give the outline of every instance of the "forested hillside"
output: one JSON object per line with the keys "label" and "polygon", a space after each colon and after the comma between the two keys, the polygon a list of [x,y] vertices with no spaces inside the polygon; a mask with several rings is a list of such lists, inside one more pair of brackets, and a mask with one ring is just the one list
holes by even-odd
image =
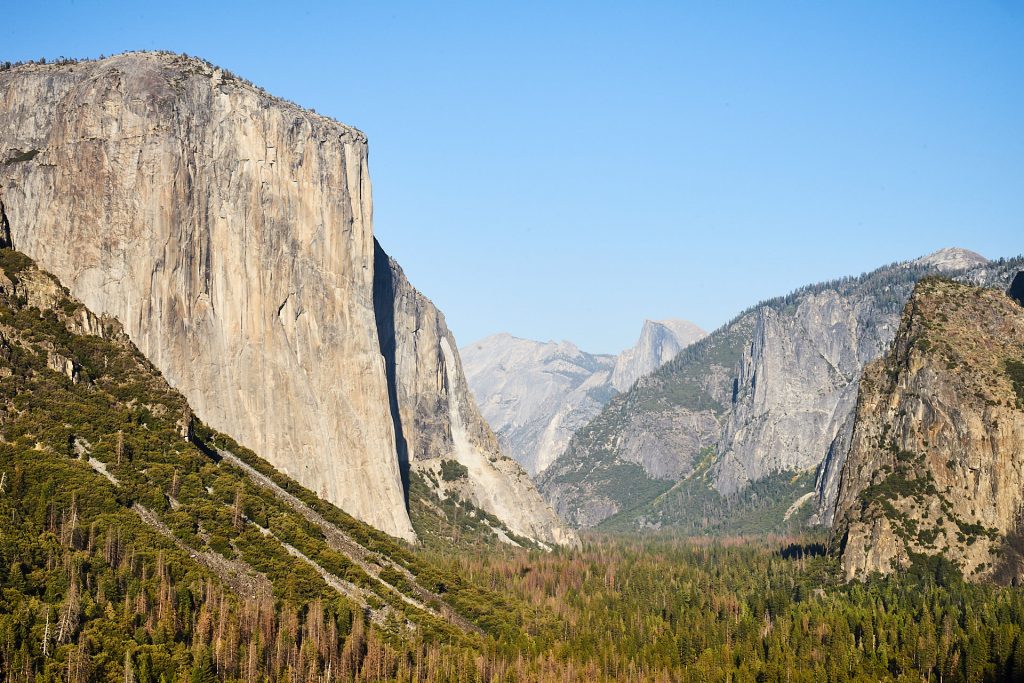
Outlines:
{"label": "forested hillside", "polygon": [[228,438],[205,427],[110,319],[95,317],[22,254],[0,249],[0,661],[0,680],[16,682],[439,681],[734,681],[1019,680],[1024,674],[1024,595],[1018,589],[963,585],[954,567],[937,559],[913,567],[899,578],[846,585],[836,560],[816,540],[800,537],[698,541],[656,536],[640,541],[591,535],[582,549],[547,552],[495,543],[484,514],[463,502],[430,498],[414,481],[411,508],[423,546],[417,548],[389,538],[325,503]]}
{"label": "forested hillside", "polygon": [[[140,681],[176,680],[187,671],[203,680],[208,670],[227,680],[332,675],[342,680],[399,658],[392,646],[454,648],[459,652],[479,652],[497,636],[513,644],[523,635],[505,620],[519,609],[422,559],[411,549],[321,501],[227,437],[205,427],[128,340],[114,320],[94,316],[21,253],[0,249],[0,516],[3,598],[0,608],[0,669],[5,680],[117,680],[128,671]],[[499,524],[465,502],[431,500],[425,491],[412,500],[423,535],[434,548],[457,541],[468,548],[490,537]]]}

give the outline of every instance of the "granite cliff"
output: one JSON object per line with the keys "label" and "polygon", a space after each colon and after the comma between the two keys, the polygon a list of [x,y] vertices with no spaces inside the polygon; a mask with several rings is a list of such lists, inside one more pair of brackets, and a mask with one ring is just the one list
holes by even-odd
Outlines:
{"label": "granite cliff", "polygon": [[[468,388],[454,337],[446,326],[443,314],[406,279],[401,267],[377,245],[376,252],[374,297],[377,308],[378,333],[391,391],[399,460],[408,477],[410,472],[420,473],[435,494],[443,497],[456,496],[495,516],[514,534],[546,544],[576,544],[575,534],[565,528],[516,461],[502,454],[497,439],[480,414]],[[458,472],[459,476],[446,475],[446,471]],[[501,528],[494,533],[505,534]]]}
{"label": "granite cliff", "polygon": [[[887,266],[864,275],[806,287],[747,310],[611,401],[590,424],[576,432],[564,455],[538,478],[539,487],[563,518],[583,527],[600,523],[621,528],[677,526],[696,531],[761,531],[817,512],[815,500],[834,497],[837,483],[834,473],[845,455],[843,439],[848,437],[860,374],[865,364],[883,353],[896,333],[901,309],[918,279],[941,271],[985,283],[1003,282],[1010,276],[1011,263],[992,262],[965,250],[947,249],[914,261]],[[833,465],[822,469],[815,489],[815,475],[823,461]]]}
{"label": "granite cliff", "polygon": [[[207,423],[256,451],[288,475],[355,516],[395,536],[413,540],[396,429],[422,443],[443,444],[452,426],[443,417],[405,427],[408,400],[394,397],[395,386],[436,393],[421,377],[438,372],[436,358],[424,349],[400,361],[386,351],[404,352],[403,345],[382,346],[380,330],[390,325],[398,341],[415,332],[406,318],[380,319],[378,252],[372,230],[372,205],[365,136],[357,130],[274,97],[203,61],[161,53],[131,53],[94,62],[21,66],[0,74],[0,210],[12,243],[57,276],[92,310],[118,318],[130,338]],[[555,519],[542,507],[534,524],[516,528],[548,540]],[[530,498],[530,483],[516,474],[498,497],[512,492]],[[470,434],[487,432],[486,426],[470,409],[463,424]],[[440,316],[428,300],[416,302],[424,316]],[[472,404],[462,385],[453,392],[458,402]],[[414,397],[428,405],[443,399],[432,395]],[[455,347],[443,335],[432,341]]]}
{"label": "granite cliff", "polygon": [[511,455],[532,475],[542,472],[563,452],[574,432],[588,423],[614,395],[629,388],[638,378],[653,371],[706,333],[689,321],[669,319],[661,321],[645,321],[637,344],[617,355],[586,353],[570,342],[539,342],[501,334],[490,336],[461,349],[469,384],[485,418],[496,431],[503,450]]}
{"label": "granite cliff", "polygon": [[834,538],[842,548],[842,562],[848,578],[863,578],[873,572],[889,573],[907,567],[917,556],[941,556],[957,565],[968,578],[1018,582],[1024,575],[1024,545],[1021,524],[1024,493],[1024,307],[998,290],[979,288],[945,279],[930,278],[919,283],[902,314],[902,321],[890,352],[869,365],[862,378],[848,456],[842,470],[835,514]]}

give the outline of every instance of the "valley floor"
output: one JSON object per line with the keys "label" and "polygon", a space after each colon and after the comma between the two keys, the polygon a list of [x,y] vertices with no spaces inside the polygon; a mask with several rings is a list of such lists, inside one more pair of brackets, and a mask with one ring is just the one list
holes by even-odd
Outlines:
{"label": "valley floor", "polygon": [[537,649],[531,664],[518,657],[515,680],[590,681],[1024,681],[1024,594],[1018,589],[964,584],[951,565],[935,559],[921,562],[903,577],[850,583],[842,581],[837,561],[826,551],[824,539],[810,536],[751,538],[688,539],[670,536],[633,537],[590,534],[580,552],[491,554],[453,559],[450,564],[465,578],[543,609],[521,626],[536,637]]}
{"label": "valley floor", "polygon": [[137,528],[131,532],[137,542],[155,542],[160,553],[86,538],[70,553],[60,519],[18,517],[5,501],[0,519],[4,558],[0,572],[0,667],[5,681],[219,681],[308,680],[335,681],[751,681],[1024,681],[1024,593],[1018,589],[964,584],[948,564],[920,564],[902,577],[846,584],[821,539],[807,536],[703,539],[587,535],[581,550],[545,552],[506,549],[465,553],[421,551],[421,561],[438,577],[460,577],[459,612],[479,627],[482,638],[440,637],[406,622],[377,623],[330,600],[263,596],[238,602],[195,574],[178,575],[173,550]]}

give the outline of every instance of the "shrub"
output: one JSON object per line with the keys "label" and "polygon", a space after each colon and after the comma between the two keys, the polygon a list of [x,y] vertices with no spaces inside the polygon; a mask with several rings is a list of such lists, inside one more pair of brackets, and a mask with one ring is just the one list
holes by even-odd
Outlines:
{"label": "shrub", "polygon": [[441,476],[444,481],[449,482],[468,477],[468,468],[464,465],[454,460],[446,460],[441,462]]}

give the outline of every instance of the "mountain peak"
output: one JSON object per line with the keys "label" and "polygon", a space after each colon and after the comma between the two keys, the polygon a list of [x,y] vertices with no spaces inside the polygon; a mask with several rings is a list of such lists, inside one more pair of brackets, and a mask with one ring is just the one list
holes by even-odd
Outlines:
{"label": "mountain peak", "polygon": [[682,349],[705,336],[706,332],[691,322],[680,319],[666,319],[664,320],[645,320],[640,337],[636,344],[619,355],[612,376],[613,386],[619,391],[625,391],[640,377],[653,371],[672,358]]}
{"label": "mountain peak", "polygon": [[641,337],[658,328],[664,328],[682,341],[688,344],[699,339],[708,333],[693,322],[687,320],[675,318],[668,318],[659,320],[645,319],[642,330]]}
{"label": "mountain peak", "polygon": [[961,248],[952,247],[941,249],[917,259],[912,263],[935,267],[938,271],[948,272],[962,270],[988,263],[988,259],[975,252]]}

